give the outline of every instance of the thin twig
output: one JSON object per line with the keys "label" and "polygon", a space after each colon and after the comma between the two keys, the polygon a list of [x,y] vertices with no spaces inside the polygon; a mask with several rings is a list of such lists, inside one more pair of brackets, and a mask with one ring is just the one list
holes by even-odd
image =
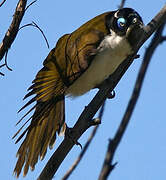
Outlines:
{"label": "thin twig", "polygon": [[32,22],[35,26],[34,27],[38,28],[42,34],[46,42],[48,48],[49,50],[49,44],[47,39],[44,33],[40,27],[33,21]]}
{"label": "thin twig", "polygon": [[43,39],[47,42],[46,43],[49,50],[49,44],[47,39],[44,33],[40,27],[33,21],[32,22],[32,23],[27,24],[20,27],[19,30],[23,29],[25,27],[31,26],[35,27],[41,32],[43,37],[45,38]]}
{"label": "thin twig", "polygon": [[1,64],[3,65],[0,65],[0,67],[1,69],[4,65],[5,67],[5,64]]}
{"label": "thin twig", "polygon": [[[1,66],[0,64],[0,68],[1,68],[6,65],[4,64],[2,64]],[[5,76],[4,75],[1,71],[0,74],[1,76]]]}
{"label": "thin twig", "polygon": [[121,3],[118,8],[121,9],[123,8],[126,1],[127,0],[121,0]]}
{"label": "thin twig", "polygon": [[4,75],[1,71],[0,74],[0,75],[4,76],[5,74]]}
{"label": "thin twig", "polygon": [[99,178],[99,180],[106,180],[114,168],[117,163],[113,164],[113,160],[115,153],[116,150],[120,142],[121,141],[128,124],[129,124],[130,119],[136,104],[141,90],[147,69],[153,54],[155,50],[161,42],[162,36],[162,32],[164,28],[164,23],[156,32],[150,44],[145,53],[141,67],[136,81],[134,89],[129,102],[122,120],[118,129],[113,139],[109,141],[109,143],[107,151],[103,165]]}
{"label": "thin twig", "polygon": [[25,11],[32,5],[38,0],[35,0],[28,5],[27,6],[25,9]]}
{"label": "thin twig", "polygon": [[[90,144],[96,133],[98,128],[99,128],[99,125],[96,125],[93,129],[93,130],[86,143],[81,152],[76,160],[70,168],[66,173],[61,180],[67,180],[72,173],[78,165],[81,160],[82,159]],[[98,116],[99,121],[101,121],[103,114],[105,106],[105,101],[101,108],[99,114],[99,118]]]}
{"label": "thin twig", "polygon": [[[9,71],[13,71],[12,70],[8,65],[7,61],[8,49],[5,54],[5,63],[0,66],[0,68],[4,66],[6,66]],[[0,72],[0,75],[4,76],[4,74]]]}
{"label": "thin twig", "polygon": [[[137,52],[142,45],[162,23],[166,21],[166,4],[149,24],[143,28],[142,32],[136,32],[139,33],[139,38],[140,40],[135,41],[135,52],[136,53],[131,56],[130,56],[125,60],[123,62],[118,68],[107,80],[108,83],[103,84],[102,88],[100,89],[93,99],[89,104],[84,110],[80,116],[78,120],[72,129],[73,131],[73,137],[74,135],[76,142],[80,137],[89,127],[89,123],[98,110],[101,106],[106,98],[107,98],[109,93],[113,91],[113,90],[128,68],[131,64],[133,59],[134,59]],[[64,159],[70,151],[75,144],[67,138],[64,138],[64,139],[60,145],[53,154],[51,158],[49,160],[41,173],[38,178],[38,180],[51,180],[61,164]]]}
{"label": "thin twig", "polygon": [[4,4],[6,0],[4,0],[0,3],[0,7]]}
{"label": "thin twig", "polygon": [[12,70],[8,65],[7,61],[8,49],[5,54],[5,65],[9,71],[13,71]]}
{"label": "thin twig", "polygon": [[26,24],[20,27],[19,30],[23,29],[24,27],[31,26],[35,26],[31,23],[27,23],[29,24]]}

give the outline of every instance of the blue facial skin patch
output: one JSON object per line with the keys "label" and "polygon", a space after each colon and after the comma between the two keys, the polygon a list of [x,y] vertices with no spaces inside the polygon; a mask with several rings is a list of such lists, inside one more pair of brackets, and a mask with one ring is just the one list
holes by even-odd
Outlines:
{"label": "blue facial skin patch", "polygon": [[124,18],[119,18],[117,21],[117,25],[119,29],[123,29],[125,27],[126,21]]}

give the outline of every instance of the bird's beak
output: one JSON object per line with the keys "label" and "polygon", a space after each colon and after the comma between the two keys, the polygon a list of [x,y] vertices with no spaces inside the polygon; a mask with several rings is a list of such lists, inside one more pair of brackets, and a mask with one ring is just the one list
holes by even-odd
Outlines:
{"label": "bird's beak", "polygon": [[132,23],[135,27],[137,25],[141,27],[144,25],[142,21],[139,19],[135,17],[132,21]]}
{"label": "bird's beak", "polygon": [[132,23],[128,29],[127,30],[126,35],[127,39],[132,43],[130,44],[133,44],[139,41],[140,37],[140,33],[144,26],[143,22],[139,19],[138,18],[134,18],[132,21]]}
{"label": "bird's beak", "polygon": [[132,21],[132,23],[128,29],[127,28],[127,32],[126,35],[129,36],[129,34],[133,33],[133,31],[136,33],[138,29],[144,28],[143,27],[144,25],[142,21],[139,19],[135,17]]}

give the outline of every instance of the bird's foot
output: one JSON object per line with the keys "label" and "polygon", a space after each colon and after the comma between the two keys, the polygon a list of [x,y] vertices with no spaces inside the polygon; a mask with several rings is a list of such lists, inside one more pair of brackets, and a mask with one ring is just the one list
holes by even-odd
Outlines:
{"label": "bird's foot", "polygon": [[116,94],[114,90],[109,94],[108,95],[107,99],[108,98],[109,99],[113,99],[114,98]]}
{"label": "bird's foot", "polygon": [[76,144],[76,145],[80,146],[81,150],[82,149],[82,145],[77,141],[74,135],[75,131],[74,132],[73,128],[69,128],[66,124],[65,137],[66,138],[67,138],[72,141],[72,143]]}
{"label": "bird's foot", "polygon": [[[116,95],[115,90],[112,90],[111,93],[109,93],[107,98],[109,99],[113,99],[115,96]],[[102,88],[102,87],[105,83],[109,83],[108,79],[107,78],[106,80],[97,86],[96,87],[96,88],[100,88],[98,89]]]}
{"label": "bird's foot", "polygon": [[140,56],[141,55],[137,54],[134,56],[134,59],[138,59]]}

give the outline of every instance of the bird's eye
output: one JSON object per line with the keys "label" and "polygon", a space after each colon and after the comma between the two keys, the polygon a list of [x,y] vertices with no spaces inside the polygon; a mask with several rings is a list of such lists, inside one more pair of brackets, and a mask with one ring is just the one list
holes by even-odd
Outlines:
{"label": "bird's eye", "polygon": [[117,21],[117,27],[121,30],[123,30],[126,25],[126,20],[123,18],[119,18]]}
{"label": "bird's eye", "polygon": [[135,16],[132,20],[132,23],[134,24],[139,21],[137,19]]}

